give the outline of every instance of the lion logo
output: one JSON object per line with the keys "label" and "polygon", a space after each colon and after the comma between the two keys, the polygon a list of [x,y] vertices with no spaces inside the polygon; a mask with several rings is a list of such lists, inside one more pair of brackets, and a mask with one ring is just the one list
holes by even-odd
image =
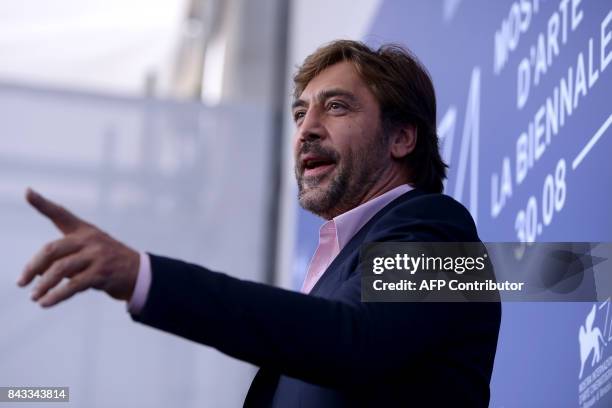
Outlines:
{"label": "lion logo", "polygon": [[596,315],[596,305],[594,305],[588,314],[584,325],[581,325],[578,333],[580,349],[580,356],[581,364],[579,376],[578,378],[581,379],[584,371],[585,363],[592,352],[593,356],[591,363],[591,368],[600,361],[602,357],[602,346],[606,346],[606,342],[600,329],[593,326]]}

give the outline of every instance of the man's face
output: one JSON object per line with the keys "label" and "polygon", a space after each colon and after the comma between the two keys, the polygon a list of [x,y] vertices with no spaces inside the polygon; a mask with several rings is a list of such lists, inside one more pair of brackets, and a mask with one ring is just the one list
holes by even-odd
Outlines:
{"label": "man's face", "polygon": [[294,102],[293,114],[296,125],[294,152],[295,156],[295,172],[299,191],[298,198],[302,207],[326,219],[330,219],[359,205],[363,202],[381,174],[390,161],[390,157],[381,126],[379,105],[374,95],[360,77],[352,65],[347,62],[340,62],[327,68],[309,82],[299,98]]}

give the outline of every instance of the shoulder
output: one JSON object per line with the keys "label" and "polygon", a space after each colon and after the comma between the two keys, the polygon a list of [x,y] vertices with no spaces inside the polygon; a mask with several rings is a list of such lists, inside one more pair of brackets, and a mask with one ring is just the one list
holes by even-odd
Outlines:
{"label": "shoulder", "polygon": [[368,238],[381,238],[385,236],[386,240],[411,240],[436,241],[461,241],[470,242],[479,240],[474,220],[468,210],[460,203],[451,197],[444,194],[426,193],[416,190],[412,190],[396,199],[380,211],[371,227],[369,235],[374,235]]}

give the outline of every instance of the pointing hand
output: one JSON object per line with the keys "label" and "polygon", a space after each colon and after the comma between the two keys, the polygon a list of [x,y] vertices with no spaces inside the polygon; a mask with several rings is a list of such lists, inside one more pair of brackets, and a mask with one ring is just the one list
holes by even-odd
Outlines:
{"label": "pointing hand", "polygon": [[[18,281],[19,286],[27,286],[38,274],[40,276],[32,293],[32,299],[44,307],[49,307],[91,287],[104,291],[114,298],[126,301],[130,299],[134,289],[139,266],[139,253],[113,238],[93,225],[82,220],[61,206],[50,201],[29,188],[26,193],[26,200],[43,215],[50,219],[63,234],[62,238],[48,243],[29,261]],[[67,277],[66,283],[61,282]]]}

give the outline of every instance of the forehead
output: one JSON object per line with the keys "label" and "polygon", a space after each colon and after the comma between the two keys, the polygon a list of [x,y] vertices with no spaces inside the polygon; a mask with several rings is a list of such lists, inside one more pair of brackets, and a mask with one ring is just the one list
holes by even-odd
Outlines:
{"label": "forehead", "polygon": [[353,65],[349,62],[343,61],[326,68],[311,80],[304,89],[299,98],[300,100],[309,101],[323,93],[329,89],[336,89],[346,91],[352,93],[355,97],[363,102],[376,101],[374,96]]}

